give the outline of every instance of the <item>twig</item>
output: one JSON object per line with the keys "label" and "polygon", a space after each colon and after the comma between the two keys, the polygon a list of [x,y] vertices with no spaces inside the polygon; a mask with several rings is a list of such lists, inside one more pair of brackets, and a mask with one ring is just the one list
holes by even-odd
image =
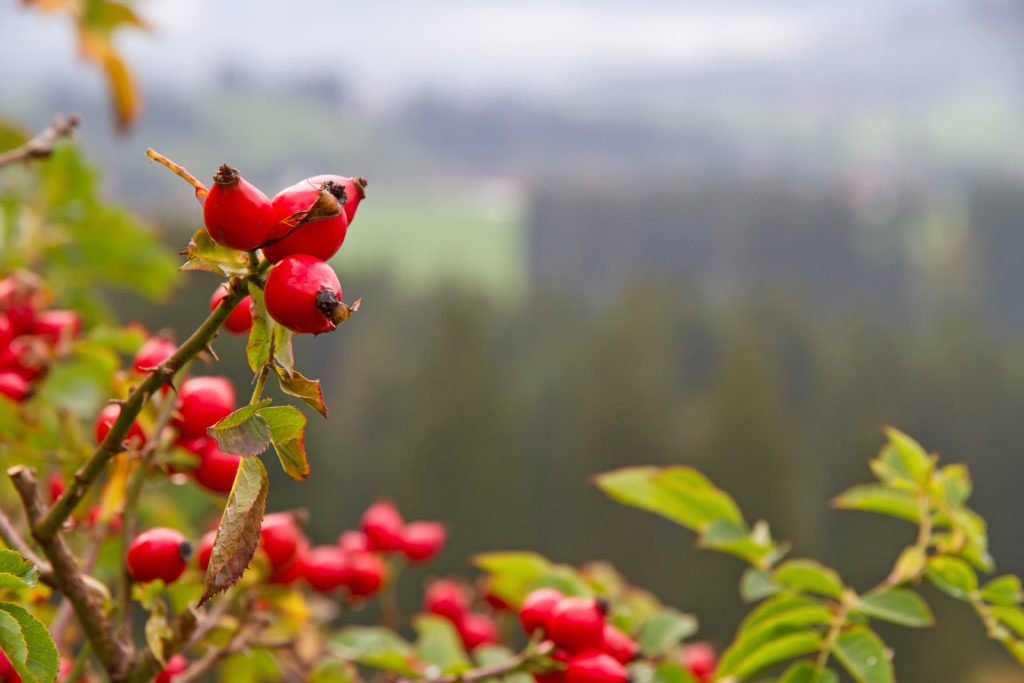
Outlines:
{"label": "twig", "polygon": [[151,148],[147,148],[146,155],[151,161],[155,161],[163,165],[190,184],[195,190],[196,198],[202,203],[208,191],[205,185],[183,167]]}
{"label": "twig", "polygon": [[[46,538],[35,537],[52,565],[57,587],[71,602],[83,630],[92,644],[98,658],[111,677],[112,681],[122,681],[132,660],[132,648],[117,638],[100,599],[90,591],[74,558],[62,535],[58,533]],[[35,527],[46,511],[38,493],[35,470],[21,465],[9,468],[8,472],[21,499],[31,525]]]}
{"label": "twig", "polygon": [[170,422],[175,408],[175,401],[171,395],[165,395],[152,430],[152,437],[142,450],[140,456],[141,463],[130,481],[122,511],[121,547],[122,557],[122,570],[120,578],[120,603],[116,609],[120,611],[121,631],[121,638],[129,638],[132,632],[131,619],[131,592],[132,580],[127,561],[127,550],[136,530],[138,501],[145,479],[161,441],[159,437]]}
{"label": "twig", "polygon": [[0,167],[27,160],[45,158],[53,153],[55,144],[58,139],[64,137],[72,137],[80,121],[78,115],[72,115],[66,118],[60,115],[56,115],[52,124],[47,128],[19,147],[0,154]]}
{"label": "twig", "polygon": [[144,381],[135,389],[123,403],[119,414],[106,437],[93,454],[76,472],[70,484],[62,495],[58,498],[45,516],[33,524],[34,535],[41,541],[53,538],[57,531],[102,472],[112,457],[123,450],[121,446],[131,425],[149,398],[172,380],[176,373],[206,347],[235,307],[247,293],[246,279],[233,280],[221,305],[216,307],[201,326],[166,360]]}
{"label": "twig", "polygon": [[231,655],[247,649],[271,622],[269,617],[265,615],[243,620],[242,625],[224,645],[209,651],[204,656],[193,663],[181,674],[174,677],[175,683],[195,683],[203,678],[221,660]]}
{"label": "twig", "polygon": [[36,554],[22,537],[4,511],[0,507],[0,537],[8,547],[15,550],[36,566],[41,581],[49,585],[53,583],[52,569],[48,563]]}

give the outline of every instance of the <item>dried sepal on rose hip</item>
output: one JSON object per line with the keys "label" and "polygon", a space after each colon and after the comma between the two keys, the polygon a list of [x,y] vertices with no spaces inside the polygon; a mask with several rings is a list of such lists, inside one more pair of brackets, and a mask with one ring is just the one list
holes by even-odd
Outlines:
{"label": "dried sepal on rose hip", "polygon": [[213,178],[214,183],[204,201],[204,220],[207,230],[214,241],[230,248],[246,251],[256,249],[266,240],[272,226],[271,203],[264,193],[241,177],[237,170],[223,164]]}
{"label": "dried sepal on rose hip", "polygon": [[318,258],[304,254],[296,254],[285,258],[274,266],[268,274],[265,286],[265,300],[267,312],[278,323],[298,334],[319,334],[333,330],[358,310],[358,302],[350,306],[341,302],[341,285],[336,274],[329,264]]}

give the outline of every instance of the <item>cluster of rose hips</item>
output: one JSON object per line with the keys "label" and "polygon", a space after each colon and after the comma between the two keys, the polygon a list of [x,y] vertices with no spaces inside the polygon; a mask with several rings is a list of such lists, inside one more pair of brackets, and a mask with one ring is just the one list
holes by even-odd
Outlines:
{"label": "cluster of rose hips", "polygon": [[45,298],[38,279],[30,273],[11,273],[0,281],[0,394],[16,402],[21,402],[31,395],[33,388],[55,361],[65,353],[70,342],[77,338],[81,331],[81,318],[76,312],[65,310],[45,309]]}
{"label": "cluster of rose hips", "polygon": [[425,612],[443,617],[452,623],[459,635],[466,649],[471,651],[480,646],[499,642],[501,634],[497,624],[487,614],[471,611],[472,601],[472,593],[468,585],[461,581],[440,578],[427,587],[424,595],[423,608]]}
{"label": "cluster of rose hips", "polygon": [[[427,561],[437,555],[447,539],[443,525],[433,522],[414,522],[406,524],[393,504],[382,501],[370,506],[362,516],[360,530],[344,531],[335,545],[312,546],[293,514],[282,512],[266,514],[262,522],[259,549],[270,566],[269,583],[289,584],[302,579],[318,592],[330,593],[343,588],[349,597],[366,598],[377,593],[388,580],[388,569],[384,556],[395,552],[411,562]],[[139,534],[130,544],[127,555],[128,568],[136,582],[142,583],[160,579],[167,583],[175,581],[186,571],[193,547],[181,532],[165,527],[156,527]],[[212,529],[199,540],[196,556],[199,569],[205,572],[210,562],[217,531]]]}
{"label": "cluster of rose hips", "polygon": [[[265,301],[267,312],[275,321],[294,332],[318,334],[332,330],[347,316],[348,310],[341,302],[341,286],[335,271],[325,262],[340,249],[360,201],[365,197],[366,179],[327,175],[310,177],[282,190],[271,200],[226,164],[221,166],[204,201],[204,223],[213,241],[229,248],[244,251],[260,250],[272,265],[265,284]],[[251,324],[248,302],[242,301],[226,325],[230,331],[244,332]],[[225,292],[216,292],[210,304],[215,307]]]}
{"label": "cluster of rose hips", "polygon": [[[547,587],[535,590],[526,596],[519,609],[519,621],[526,634],[532,637],[542,636],[554,646],[551,657],[556,667],[544,673],[533,674],[537,683],[626,683],[629,679],[627,665],[637,659],[640,653],[639,645],[627,634],[606,619],[609,609],[608,603],[600,598],[572,596],[567,597],[559,589]],[[716,662],[714,652],[706,643],[695,643],[684,648],[681,664],[702,682],[710,681]]]}
{"label": "cluster of rose hips", "polygon": [[[198,458],[198,462],[189,473],[203,488],[215,493],[226,493],[230,491],[241,460],[240,456],[222,452],[212,438],[207,436],[207,429],[234,411],[236,403],[234,386],[227,378],[215,376],[194,376],[183,382],[177,393],[171,426],[175,431],[173,443]],[[158,336],[152,336],[140,347],[132,363],[133,370],[139,377],[151,372],[174,353],[176,345],[169,340]],[[120,405],[112,402],[102,409],[95,422],[94,434],[97,444],[104,439],[120,413]],[[136,420],[130,427],[124,446],[137,449],[145,445],[148,437],[143,427]],[[165,390],[164,401],[169,396]]]}

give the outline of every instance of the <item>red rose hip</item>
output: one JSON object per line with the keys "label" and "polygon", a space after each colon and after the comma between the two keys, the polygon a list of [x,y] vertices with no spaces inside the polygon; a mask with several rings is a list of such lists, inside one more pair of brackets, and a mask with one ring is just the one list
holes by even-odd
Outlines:
{"label": "red rose hip", "polygon": [[628,673],[625,667],[611,655],[601,652],[586,652],[572,658],[568,663],[566,671],[566,683],[627,683],[629,679]]}
{"label": "red rose hip", "polygon": [[179,392],[177,410],[178,414],[174,423],[183,436],[190,437],[206,436],[207,428],[233,412],[235,404],[235,391],[230,381],[223,377],[197,376],[184,382]]}
{"label": "red rose hip", "polygon": [[212,492],[221,494],[230,492],[241,463],[241,456],[224,453],[212,439],[200,456],[200,463],[191,473],[202,487]]}
{"label": "red rose hip", "polygon": [[174,582],[185,570],[192,551],[191,546],[182,534],[176,530],[164,527],[158,527],[148,530],[137,536],[129,546],[126,558],[129,570],[133,578],[140,583],[161,579],[166,583]]}
{"label": "red rose hip", "polygon": [[[253,319],[250,306],[251,302],[251,296],[245,296],[232,311],[224,323],[225,329],[234,334],[243,334],[249,331],[252,326]],[[227,285],[222,283],[215,291],[210,301],[210,310],[213,311],[228,294],[228,289]]]}
{"label": "red rose hip", "polygon": [[387,568],[383,560],[376,554],[369,552],[358,552],[348,554],[348,574],[345,581],[345,585],[349,590],[350,595],[361,597],[368,597],[379,591],[387,579]]}
{"label": "red rose hip", "polygon": [[546,629],[549,620],[556,605],[564,599],[563,593],[557,589],[548,587],[535,590],[526,596],[520,608],[519,619],[525,633],[530,636],[538,629]]}
{"label": "red rose hip", "polygon": [[637,643],[624,632],[611,624],[605,623],[603,630],[601,650],[606,653],[611,655],[618,661],[623,664],[628,664],[635,660],[639,653],[639,647]]}
{"label": "red rose hip", "polygon": [[346,584],[349,576],[349,563],[347,554],[336,546],[317,546],[309,550],[302,563],[303,576],[310,585],[319,592],[328,593],[337,589]]}
{"label": "red rose hip", "polygon": [[172,683],[174,679],[188,668],[188,660],[180,653],[171,657],[168,661],[165,669],[158,674],[154,680],[154,683]]}
{"label": "red rose hip", "polygon": [[446,579],[441,579],[432,583],[425,592],[423,608],[426,612],[442,616],[457,624],[469,610],[471,601],[469,591],[465,585],[457,581]]}
{"label": "red rose hip", "polygon": [[214,241],[233,249],[250,250],[257,248],[266,240],[272,227],[271,202],[260,190],[243,179],[236,170],[224,163],[214,177],[214,182],[204,202],[204,220],[207,230]]}
{"label": "red rose hip", "polygon": [[275,569],[286,565],[292,561],[303,538],[302,531],[292,515],[287,513],[272,513],[265,515],[261,526],[260,545]]}
{"label": "red rose hip", "polygon": [[313,256],[300,254],[289,256],[273,267],[267,278],[265,288],[265,299],[267,311],[275,321],[294,332],[318,334],[333,330],[350,316],[354,309],[341,303],[341,285],[336,274],[329,264]]}
{"label": "red rose hip", "polygon": [[[330,258],[338,251],[346,236],[349,218],[345,208],[349,199],[346,187],[348,180],[339,176],[322,175],[304,180],[283,190],[273,199],[271,212],[273,225],[269,234],[268,243],[263,249],[264,256],[272,263],[276,263],[291,255],[306,254],[325,260]],[[296,219],[290,217],[297,213],[309,211],[316,205],[327,208],[327,214],[337,213],[299,226]]]}
{"label": "red rose hip", "polygon": [[[121,411],[121,405],[114,403],[107,405],[103,408],[98,416],[94,426],[94,435],[97,444],[101,443],[106,437],[110,431],[112,426],[119,416]],[[132,445],[140,448],[146,441],[146,436],[138,422],[133,422],[129,428],[124,443]]]}
{"label": "red rose hip", "polygon": [[5,370],[0,372],[0,394],[15,402],[22,402],[27,398],[30,392],[30,386],[28,381],[16,372]]}
{"label": "red rose hip", "polygon": [[710,681],[710,678],[717,665],[717,659],[713,648],[708,644],[704,642],[696,642],[685,647],[682,658],[684,666],[689,669],[692,674],[702,681]]}
{"label": "red rose hip", "polygon": [[75,311],[59,310],[48,310],[39,313],[34,322],[34,333],[44,339],[51,344],[56,344],[62,341],[71,341],[77,338],[81,331],[81,317]]}
{"label": "red rose hip", "polygon": [[480,646],[500,642],[500,632],[494,621],[485,615],[476,613],[466,613],[456,626],[463,643],[467,650],[471,651]]}
{"label": "red rose hip", "polygon": [[386,501],[378,501],[370,506],[364,513],[360,523],[361,529],[367,538],[370,549],[385,552],[402,550],[404,542],[403,532],[405,525],[402,516],[392,504]]}
{"label": "red rose hip", "polygon": [[150,337],[139,349],[133,360],[133,368],[140,373],[151,371],[162,363],[176,351],[177,347],[172,341],[159,337]]}
{"label": "red rose hip", "polygon": [[437,555],[443,547],[447,538],[447,534],[445,528],[442,524],[435,522],[420,521],[411,523],[405,526],[402,531],[402,553],[412,562],[423,562],[431,559]]}
{"label": "red rose hip", "polygon": [[561,648],[573,652],[580,652],[586,650],[601,650],[605,620],[606,606],[603,602],[593,598],[577,597],[567,597],[556,604],[547,623],[547,636]]}

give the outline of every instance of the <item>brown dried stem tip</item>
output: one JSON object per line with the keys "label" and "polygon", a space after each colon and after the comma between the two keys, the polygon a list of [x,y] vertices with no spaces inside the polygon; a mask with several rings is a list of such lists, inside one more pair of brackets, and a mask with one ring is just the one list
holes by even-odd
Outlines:
{"label": "brown dried stem tip", "polygon": [[220,166],[217,172],[213,177],[214,182],[218,185],[223,186],[228,186],[237,184],[241,177],[238,171],[225,163]]}
{"label": "brown dried stem tip", "polygon": [[366,188],[368,185],[368,180],[364,177],[357,177],[352,180],[354,180],[354,184],[359,195],[360,195],[360,199],[365,199],[366,195]]}
{"label": "brown dried stem tip", "polygon": [[340,204],[344,205],[348,199],[345,187],[342,185],[330,180],[325,182],[321,186],[321,192],[326,191],[330,193]]}

